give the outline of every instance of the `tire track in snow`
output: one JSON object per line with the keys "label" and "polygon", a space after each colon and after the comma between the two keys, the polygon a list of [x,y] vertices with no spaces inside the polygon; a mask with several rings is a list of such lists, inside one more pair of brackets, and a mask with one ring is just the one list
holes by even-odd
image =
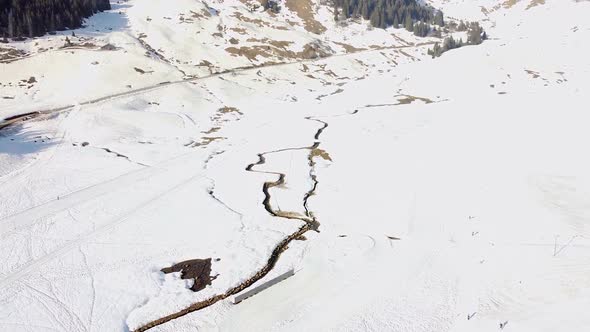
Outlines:
{"label": "tire track in snow", "polygon": [[127,187],[132,184],[149,179],[162,173],[168,171],[165,167],[171,164],[182,162],[182,158],[198,152],[194,151],[190,151],[165,160],[158,164],[137,169],[117,176],[111,179],[79,189],[61,196],[60,199],[53,199],[20,211],[11,215],[0,218],[0,239],[5,238],[6,234],[11,233],[27,226],[35,224],[42,217],[48,215],[57,213],[84,202],[104,195],[113,192],[113,187],[116,186],[115,190]]}
{"label": "tire track in snow", "polygon": [[80,235],[77,239],[69,242],[50,253],[35,260],[29,261],[24,268],[12,273],[0,280],[0,289],[11,283],[19,280],[23,277],[32,272],[44,264],[76,248],[81,244],[92,238],[105,233],[126,221],[137,212],[169,194],[187,185],[196,179],[205,177],[201,174],[197,174],[187,179],[182,180],[172,187],[162,192],[157,193],[133,208],[121,214],[116,216],[102,225],[93,230]]}

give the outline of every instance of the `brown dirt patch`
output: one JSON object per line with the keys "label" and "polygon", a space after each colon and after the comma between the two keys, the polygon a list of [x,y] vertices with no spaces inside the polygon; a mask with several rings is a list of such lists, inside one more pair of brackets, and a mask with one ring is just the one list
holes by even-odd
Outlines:
{"label": "brown dirt patch", "polygon": [[286,0],[285,4],[288,9],[294,12],[302,19],[304,23],[304,27],[306,30],[315,34],[320,34],[326,31],[326,28],[319,22],[314,18],[314,12],[312,7],[313,3],[311,0]]}
{"label": "brown dirt patch", "polygon": [[396,97],[400,97],[402,98],[398,98],[398,105],[403,105],[410,104],[418,100],[423,102],[427,104],[433,103],[433,101],[432,100],[427,98],[414,96],[408,95],[400,95]]}
{"label": "brown dirt patch", "polygon": [[283,41],[271,40],[267,38],[260,39],[254,38],[249,38],[245,41],[250,42],[255,42],[269,44],[276,47],[285,49],[286,48],[292,44],[294,43],[290,41]]}
{"label": "brown dirt patch", "polygon": [[285,27],[281,26],[277,26],[270,23],[262,20],[260,19],[256,19],[250,18],[246,16],[239,12],[234,12],[232,16],[238,19],[243,22],[250,23],[257,25],[259,27],[267,27],[279,30],[289,30]]}
{"label": "brown dirt patch", "polygon": [[169,267],[161,269],[162,272],[166,274],[177,272],[181,272],[181,279],[193,279],[194,283],[190,290],[197,292],[203,289],[213,281],[218,276],[211,276],[211,257],[206,259],[194,259],[181,262]]}
{"label": "brown dirt patch", "polygon": [[398,50],[396,51],[407,57],[413,60],[415,60],[417,59],[413,56],[402,50]]}
{"label": "brown dirt patch", "polygon": [[191,146],[194,147],[205,147],[211,143],[220,140],[224,140],[227,138],[223,137],[215,136],[217,137],[202,137],[200,142],[196,142]]}
{"label": "brown dirt patch", "polygon": [[214,127],[204,132],[201,133],[206,134],[208,135],[216,132],[220,130],[222,128],[218,127]]}
{"label": "brown dirt patch", "polygon": [[207,18],[211,17],[211,13],[206,9],[205,8],[201,9],[200,13],[194,11],[190,11],[191,15],[192,18],[199,19]]}
{"label": "brown dirt patch", "polygon": [[510,8],[516,4],[520,0],[507,0],[501,4],[505,8]]}
{"label": "brown dirt patch", "polygon": [[[508,9],[512,7],[522,0],[507,0],[503,2],[502,5],[504,8]],[[529,4],[528,4],[526,8],[527,10],[531,8],[536,6],[545,4],[545,0],[531,0]]]}
{"label": "brown dirt patch", "polygon": [[0,47],[0,62],[7,63],[9,63],[18,60],[27,56],[27,53],[21,50],[10,48],[6,48]]}
{"label": "brown dirt patch", "polygon": [[[284,44],[280,44],[275,43],[273,44],[258,45],[237,47],[229,47],[224,50],[229,53],[235,56],[243,56],[247,58],[251,61],[257,60],[258,57],[265,58],[270,58],[275,57],[280,59],[284,58],[293,59],[314,59],[328,56],[330,54],[313,44],[306,44],[301,52],[296,52],[283,48]],[[281,41],[277,42],[281,43]]]}
{"label": "brown dirt patch", "polygon": [[365,48],[357,48],[351,45],[345,43],[335,42],[333,43],[344,48],[347,53],[353,53],[366,50]]}
{"label": "brown dirt patch", "polygon": [[531,8],[539,5],[543,5],[545,4],[545,0],[531,0],[531,1],[527,7],[527,10]]}
{"label": "brown dirt patch", "polygon": [[236,113],[242,115],[244,114],[238,109],[234,107],[232,107],[224,106],[224,107],[219,109],[219,112],[223,114],[234,113]]}
{"label": "brown dirt patch", "polygon": [[525,69],[525,72],[530,75],[535,79],[540,77],[541,76],[540,73],[532,70]]}
{"label": "brown dirt patch", "polygon": [[241,28],[233,27],[229,29],[231,30],[238,33],[242,35],[246,35],[248,34],[246,30],[247,29]]}
{"label": "brown dirt patch", "polygon": [[312,158],[316,157],[320,157],[325,160],[328,161],[332,161],[331,157],[330,157],[329,153],[324,150],[319,148],[316,148],[312,150],[310,156]]}

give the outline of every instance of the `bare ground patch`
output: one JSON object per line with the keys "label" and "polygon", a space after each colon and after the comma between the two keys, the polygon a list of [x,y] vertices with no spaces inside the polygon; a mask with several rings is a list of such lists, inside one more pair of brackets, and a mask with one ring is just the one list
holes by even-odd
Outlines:
{"label": "bare ground patch", "polygon": [[177,272],[181,272],[181,278],[186,280],[191,279],[195,282],[190,289],[195,292],[197,292],[203,289],[208,285],[211,285],[212,281],[216,279],[218,276],[211,276],[211,257],[206,259],[194,259],[181,262],[169,267],[161,269],[162,272],[166,274]]}
{"label": "bare ground patch", "polygon": [[332,161],[331,157],[330,157],[329,153],[324,150],[319,148],[312,149],[310,156],[311,158],[318,157],[319,157],[327,161]]}
{"label": "bare ground patch", "polygon": [[233,47],[229,47],[224,50],[229,53],[235,56],[243,56],[247,58],[251,61],[255,61],[258,57],[263,58],[276,58],[281,59],[285,58],[290,59],[312,59],[325,57],[330,55],[329,53],[317,45],[312,43],[306,44],[302,51],[296,52],[284,48],[284,44],[280,44],[275,43],[249,46]]}
{"label": "bare ground patch", "polygon": [[0,63],[9,63],[23,58],[27,56],[27,52],[17,49],[0,47]]}
{"label": "bare ground patch", "polygon": [[358,48],[353,46],[349,44],[338,42],[334,42],[334,44],[338,45],[344,48],[344,50],[348,53],[353,53],[366,50],[365,48]]}
{"label": "bare ground patch", "polygon": [[298,17],[302,19],[304,23],[304,27],[306,30],[315,34],[320,34],[326,31],[326,29],[321,23],[316,20],[314,16],[314,12],[312,7],[313,3],[311,0],[286,0],[285,4],[288,9],[296,13]]}
{"label": "bare ground patch", "polygon": [[232,16],[243,22],[250,23],[257,25],[257,26],[262,28],[266,27],[275,29],[280,30],[288,30],[286,27],[274,25],[266,21],[256,18],[257,19],[250,18],[246,16],[239,12],[234,12]]}

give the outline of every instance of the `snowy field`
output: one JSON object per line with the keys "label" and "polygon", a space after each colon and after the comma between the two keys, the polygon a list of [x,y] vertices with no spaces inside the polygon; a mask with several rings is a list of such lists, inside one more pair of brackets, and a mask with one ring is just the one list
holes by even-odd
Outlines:
{"label": "snowy field", "polygon": [[[590,159],[584,147],[590,139],[587,99],[590,87],[590,2],[567,0],[476,1],[428,0],[452,18],[481,21],[491,39],[481,45],[459,48],[433,60],[425,53],[435,38],[419,39],[402,30],[368,29],[365,21],[336,26],[330,9],[311,0],[312,18],[288,6],[277,16],[247,10],[249,1],[159,1],[133,0],[113,4],[112,11],[92,16],[74,37],[67,32],[8,45],[27,54],[22,60],[0,62],[0,119],[40,110],[35,118],[0,129],[0,331],[134,331],[153,326],[152,331],[587,331],[590,320],[584,313],[590,304]],[[181,261],[211,258],[211,281],[203,290],[192,292],[193,281],[159,271]],[[230,301],[240,285],[254,287],[294,267],[296,275],[234,306]],[[211,305],[174,319],[162,319],[209,300]],[[88,42],[95,46],[63,46],[65,37],[81,45]],[[275,261],[277,246],[285,249]]]}

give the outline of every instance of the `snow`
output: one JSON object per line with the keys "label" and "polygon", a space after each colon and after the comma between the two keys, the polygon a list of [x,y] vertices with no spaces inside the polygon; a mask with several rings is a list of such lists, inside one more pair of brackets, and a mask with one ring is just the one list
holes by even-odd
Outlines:
{"label": "snow", "polygon": [[[306,31],[299,17],[285,8],[275,18],[263,12],[250,13],[242,2],[162,1],[131,1],[120,3],[111,11],[93,17],[71,38],[118,46],[117,51],[39,49],[60,46],[68,32],[9,45],[31,52],[31,57],[1,65],[1,89],[0,110],[1,117],[72,105],[0,131],[0,329],[11,331],[128,331],[224,292],[253,276],[265,265],[277,243],[304,225],[302,220],[273,217],[264,209],[262,185],[285,175],[285,185],[269,189],[273,209],[305,216],[304,199],[313,188],[312,173],[319,183],[306,204],[319,223],[319,232],[311,231],[290,243],[273,270],[251,288],[294,268],[295,275],[234,306],[228,298],[152,329],[156,331],[228,330],[253,331],[497,331],[505,321],[504,331],[584,331],[590,322],[583,310],[590,305],[589,165],[584,143],[588,141],[586,99],[590,78],[587,48],[589,2],[549,0],[530,9],[528,0],[509,7],[501,1],[428,1],[454,18],[481,20],[491,39],[482,44],[453,50],[434,60],[426,55],[427,46],[410,46],[421,41],[401,30],[368,30],[364,21],[335,25],[330,10],[320,6],[314,17],[329,29],[320,36]],[[222,70],[280,60],[276,57],[252,61],[226,53],[230,37],[241,39],[239,46],[248,45],[247,38],[292,41],[287,48],[297,53],[306,44],[318,39],[336,54],[324,59],[282,59],[292,64],[241,69],[215,75]],[[196,294],[189,289],[192,282],[174,274],[164,275],[159,269],[193,258],[212,258],[212,284]],[[180,14],[200,13],[209,6],[219,14],[180,24]],[[347,53],[337,42],[368,49],[371,45],[404,46]],[[316,143],[330,158],[315,156],[309,164],[310,148]],[[234,12],[265,22],[263,27],[236,19]],[[13,84],[32,75],[38,79],[31,88]],[[145,56],[146,48],[139,39],[161,54]],[[204,59],[213,63],[214,69],[197,65]],[[222,23],[223,38],[211,36]],[[265,162],[248,169],[265,152]],[[246,28],[247,36],[231,28]],[[154,73],[140,74],[134,67]],[[290,27],[285,19],[300,23]]]}

